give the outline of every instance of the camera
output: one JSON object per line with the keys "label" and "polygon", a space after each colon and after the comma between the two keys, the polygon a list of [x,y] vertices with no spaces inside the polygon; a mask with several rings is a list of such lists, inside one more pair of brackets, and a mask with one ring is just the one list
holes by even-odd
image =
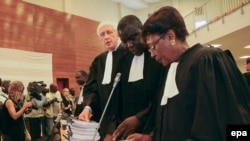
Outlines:
{"label": "camera", "polygon": [[[34,82],[30,82],[28,85],[27,89],[30,96],[30,98],[31,99],[27,100],[32,102],[33,99],[40,100],[42,100],[42,96],[40,94],[46,95],[47,92],[49,92],[49,89],[46,88],[47,85],[43,83],[45,82],[41,81],[32,81]],[[32,103],[32,109],[33,109],[37,110],[38,108],[36,104],[37,103]]]}

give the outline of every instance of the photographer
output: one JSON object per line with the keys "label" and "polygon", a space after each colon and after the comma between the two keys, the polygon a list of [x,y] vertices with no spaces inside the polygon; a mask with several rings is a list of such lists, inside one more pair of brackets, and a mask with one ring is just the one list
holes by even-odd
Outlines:
{"label": "photographer", "polygon": [[44,95],[41,92],[43,86],[41,85],[44,83],[40,82],[30,82],[28,85],[27,90],[28,88],[28,94],[25,98],[26,101],[31,101],[32,103],[32,108],[30,113],[25,115],[27,117],[29,124],[30,129],[30,133],[32,140],[33,141],[34,141],[40,138],[41,136],[41,129],[42,119],[44,115],[43,105],[46,103],[46,99]]}

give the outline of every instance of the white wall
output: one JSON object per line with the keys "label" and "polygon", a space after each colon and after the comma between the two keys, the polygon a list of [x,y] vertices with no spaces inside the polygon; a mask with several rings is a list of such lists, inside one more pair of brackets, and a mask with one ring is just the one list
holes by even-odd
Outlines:
{"label": "white wall", "polygon": [[149,14],[153,12],[162,6],[171,5],[175,7],[180,10],[180,11],[183,16],[187,14],[193,10],[195,6],[200,6],[206,0],[188,0],[190,1],[184,0],[167,0],[155,3],[150,3],[148,8],[137,10],[130,9],[118,3],[116,3],[111,0],[23,0],[23,1],[31,3],[49,8],[68,13],[91,19],[97,21],[107,21],[105,20],[111,21],[118,22],[120,18],[124,16],[129,14],[133,14],[139,17],[142,22],[143,22],[147,19],[148,15]]}
{"label": "white wall", "polygon": [[112,2],[112,0],[23,0],[23,1],[42,6],[60,11],[64,12],[69,13],[83,17],[97,21],[107,21],[105,20],[116,22],[120,19],[120,8],[119,4]]}
{"label": "white wall", "polygon": [[[1,78],[4,80],[9,80],[11,81],[18,80],[22,81],[25,87],[27,87],[29,82],[38,81],[43,81],[48,87],[50,83],[53,82],[52,71],[52,54],[50,53],[41,53],[37,52],[25,51],[21,50],[4,48],[0,47],[0,70]],[[27,89],[25,89],[25,94],[27,93]]]}

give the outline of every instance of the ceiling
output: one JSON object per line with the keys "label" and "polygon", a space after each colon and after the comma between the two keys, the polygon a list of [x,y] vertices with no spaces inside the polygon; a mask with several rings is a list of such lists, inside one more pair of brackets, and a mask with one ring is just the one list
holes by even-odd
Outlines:
{"label": "ceiling", "polygon": [[[242,71],[245,71],[245,58],[239,58],[242,56],[250,56],[250,48],[243,48],[247,45],[250,45],[250,34],[249,36],[250,30],[250,26],[248,26],[241,29],[226,35],[222,37],[216,39],[204,44],[204,45],[208,46],[210,44],[217,43],[222,45],[220,48],[224,50],[228,49],[229,50],[231,51],[237,64]],[[165,0],[113,0],[111,1],[120,3],[126,7],[132,9],[136,10],[139,9],[146,8],[152,3],[156,3]]]}
{"label": "ceiling", "polygon": [[250,34],[249,36],[250,30],[250,25],[241,29],[226,35],[222,37],[216,39],[205,44],[206,45],[208,45],[214,43],[218,43],[222,45],[220,48],[224,50],[227,49],[229,49],[232,53],[239,67],[244,67],[245,63],[245,58],[239,58],[242,56],[250,56],[250,48],[243,48],[247,45],[250,45]]}
{"label": "ceiling", "polygon": [[140,9],[147,8],[150,3],[156,3],[161,1],[165,1],[163,0],[111,0],[114,2],[120,3],[124,6],[128,8],[136,10]]}

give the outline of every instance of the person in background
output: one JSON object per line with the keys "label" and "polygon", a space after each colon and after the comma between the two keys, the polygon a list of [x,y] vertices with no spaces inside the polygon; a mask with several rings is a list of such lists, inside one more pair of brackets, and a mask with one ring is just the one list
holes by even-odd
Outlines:
{"label": "person in background", "polygon": [[3,80],[0,86],[1,86],[0,97],[0,106],[2,106],[5,101],[8,97],[8,90],[10,82],[10,80]]}
{"label": "person in background", "polygon": [[5,101],[3,109],[4,111],[5,120],[7,127],[4,128],[7,129],[3,131],[6,141],[25,141],[25,124],[23,119],[23,115],[24,113],[29,111],[29,110],[32,106],[32,102],[25,102],[23,103],[21,98],[23,97],[24,86],[22,82],[20,81],[12,81],[9,86],[8,92],[9,96],[9,98]]}
{"label": "person in background", "polygon": [[[2,78],[0,76],[0,86],[3,84],[2,83]],[[1,86],[0,89],[0,91],[2,91],[2,87]]]}
{"label": "person in background", "polygon": [[[1,109],[4,105],[5,100],[8,99],[8,90],[10,82],[10,80],[4,80],[2,81],[0,87],[1,85],[0,94],[0,107]],[[5,141],[5,137],[3,136],[1,132],[3,131],[0,131],[0,141]]]}
{"label": "person in background", "polygon": [[63,113],[65,113],[69,116],[73,115],[72,114],[73,104],[73,102],[70,98],[69,89],[68,88],[64,88],[62,94],[62,101],[61,105]]}
{"label": "person in background", "polygon": [[70,88],[69,91],[70,96],[72,100],[75,100],[75,89],[74,88]]}
{"label": "person in background", "polygon": [[110,125],[112,118],[113,112],[117,106],[117,101],[112,99],[116,99],[115,91],[112,97],[105,112],[104,109],[110,94],[113,86],[113,82],[115,77],[118,72],[118,66],[122,57],[126,54],[126,50],[120,42],[117,31],[117,25],[114,23],[105,21],[100,23],[97,28],[97,34],[104,46],[107,50],[96,56],[92,63],[90,67],[90,72],[89,77],[84,88],[84,101],[83,103],[85,106],[79,117],[80,120],[88,121],[92,120],[99,121],[101,116],[104,111],[105,113],[100,124],[100,132],[101,140],[105,140],[106,134],[111,134],[111,130],[116,128]]}
{"label": "person in background", "polygon": [[69,97],[72,102],[73,102],[72,105],[73,106],[72,109],[72,115],[76,116],[75,115],[76,105],[76,100],[75,93],[76,93],[74,88],[69,88],[69,95],[70,93]]}
{"label": "person in background", "polygon": [[25,95],[25,100],[27,101],[31,101],[32,103],[32,109],[30,113],[26,114],[25,115],[25,116],[28,120],[29,124],[31,139],[32,141],[36,141],[37,139],[41,138],[41,134],[42,132],[41,127],[42,123],[42,119],[44,115],[44,111],[43,106],[46,102],[46,98],[41,92],[40,85],[36,82],[30,82],[27,87],[28,93],[29,94]]}
{"label": "person in background", "polygon": [[[1,87],[2,82],[2,78],[0,78],[0,85]],[[0,87],[0,92],[2,88]]]}
{"label": "person in background", "polygon": [[[218,48],[211,48],[205,47],[198,43],[190,47],[186,40],[188,33],[184,20],[178,10],[170,6],[163,6],[151,15],[146,21],[143,26],[143,30],[142,35],[145,42],[148,46],[152,57],[169,69],[162,81],[161,96],[158,102],[158,106],[156,114],[154,134],[152,140],[155,141],[180,141],[187,140],[210,141],[226,141],[226,129],[229,124],[250,124],[250,107],[249,103],[250,97],[250,90],[241,72],[238,68],[236,64],[230,56],[222,50]],[[126,139],[131,140],[140,141],[147,135],[137,134],[132,134]]]}
{"label": "person in background", "polygon": [[123,140],[132,133],[136,132],[145,133],[149,133],[152,129],[145,131],[145,123],[149,120],[148,115],[152,108],[153,103],[155,102],[158,96],[156,94],[158,89],[159,83],[159,78],[163,70],[163,66],[152,58],[151,57],[146,45],[142,42],[141,38],[142,28],[142,24],[138,17],[132,15],[129,15],[122,17],[118,24],[118,33],[121,40],[126,46],[129,51],[123,58],[120,70],[122,74],[121,81],[118,86],[119,86],[119,100],[118,119],[121,120],[117,122],[119,125],[115,132],[113,134],[113,140]]}
{"label": "person in background", "polygon": [[[43,106],[43,117],[41,117],[42,131],[42,133],[43,137],[47,137],[48,136],[47,133],[48,133],[47,130],[47,125],[46,110],[45,106],[47,103],[47,101],[46,101]],[[44,84],[44,86],[41,91],[42,95],[46,98],[47,93],[49,92],[49,88],[47,88],[47,84]]]}
{"label": "person in background", "polygon": [[250,88],[250,58],[249,56],[246,60],[246,72],[242,74],[245,76],[245,77]]}
{"label": "person in background", "polygon": [[83,70],[78,70],[80,71],[77,71],[75,75],[75,79],[77,83],[80,87],[80,92],[78,96],[77,98],[76,96],[75,103],[76,107],[74,111],[74,116],[77,117],[78,117],[81,112],[82,112],[83,108],[83,99],[84,101],[83,92],[84,86],[88,78],[88,76],[87,72]]}
{"label": "person in background", "polygon": [[52,83],[51,85],[50,83],[49,89],[49,93],[46,94],[46,103],[44,105],[45,109],[46,107],[47,127],[47,132],[48,136],[51,135],[54,124],[54,122],[56,119],[58,115],[58,114],[62,112],[61,107],[61,102],[62,100],[60,92],[59,93],[58,88],[56,84]]}

